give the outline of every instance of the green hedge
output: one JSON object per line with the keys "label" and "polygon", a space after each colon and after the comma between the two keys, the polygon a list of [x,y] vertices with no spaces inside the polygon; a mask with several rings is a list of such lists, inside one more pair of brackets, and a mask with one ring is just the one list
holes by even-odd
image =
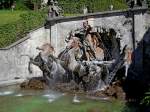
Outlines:
{"label": "green hedge", "polygon": [[5,47],[18,40],[23,37],[30,31],[43,25],[45,21],[46,15],[46,11],[40,11],[36,12],[30,11],[24,14],[20,15],[20,19],[18,21],[3,25],[0,26],[0,48]]}
{"label": "green hedge", "polygon": [[88,6],[90,11],[90,12],[94,12],[105,11],[109,10],[110,3],[111,4],[113,4],[114,8],[114,10],[122,9],[126,9],[127,8],[127,4],[126,4],[125,0],[57,0],[59,1],[59,5],[63,8],[65,14],[66,13],[77,13],[75,14],[81,13],[83,12],[83,8],[84,6]]}

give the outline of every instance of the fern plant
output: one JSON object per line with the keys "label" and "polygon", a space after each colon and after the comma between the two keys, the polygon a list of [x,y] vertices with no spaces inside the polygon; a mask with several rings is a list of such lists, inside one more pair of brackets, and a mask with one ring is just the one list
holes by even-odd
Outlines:
{"label": "fern plant", "polygon": [[146,96],[142,99],[141,104],[143,105],[150,106],[150,92],[146,92],[145,95]]}

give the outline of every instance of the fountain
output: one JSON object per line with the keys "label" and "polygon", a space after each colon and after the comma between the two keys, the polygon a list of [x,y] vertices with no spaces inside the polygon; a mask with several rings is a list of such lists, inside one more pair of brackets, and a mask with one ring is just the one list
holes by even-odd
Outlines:
{"label": "fountain", "polygon": [[[120,41],[119,37],[115,37],[117,36],[117,34],[114,29],[103,28],[99,26],[93,27],[90,26],[87,21],[83,23],[83,28],[72,31],[69,33],[65,40],[67,44],[65,49],[56,57],[54,55],[55,50],[51,44],[47,43],[43,44],[41,47],[37,47],[37,49],[41,51],[40,52],[34,59],[30,57],[29,68],[29,72],[33,73],[32,72],[31,68],[31,64],[33,64],[39,67],[43,73],[43,79],[46,86],[51,88],[50,85],[52,85],[52,88],[56,88],[64,91],[69,88],[70,88],[71,93],[73,91],[85,91],[83,92],[92,91],[96,91],[103,90],[112,83],[115,78],[117,72],[123,65],[125,61],[124,58],[126,55],[126,45],[121,51],[120,46]],[[32,87],[32,85],[29,80],[29,82],[22,86],[20,86],[24,88],[27,86],[24,85],[29,85]],[[38,83],[33,83],[33,87],[39,83],[38,81],[34,81]],[[44,85],[40,88],[44,89]],[[72,85],[71,82],[75,82]],[[41,86],[43,83],[42,81]]]}
{"label": "fountain", "polygon": [[[3,95],[8,101],[11,95],[11,101],[19,102],[23,100],[27,103],[28,107],[22,106],[16,107],[19,112],[23,112],[22,108],[27,108],[29,107],[36,110],[37,108],[41,111],[45,110],[49,111],[50,109],[55,112],[59,110],[61,104],[62,106],[61,108],[64,112],[66,107],[71,106],[73,110],[74,110],[79,111],[76,109],[85,107],[89,107],[85,110],[90,112],[94,110],[101,110],[100,106],[101,101],[107,105],[112,105],[116,104],[111,98],[121,99],[125,100],[125,94],[122,88],[121,89],[122,83],[121,81],[115,81],[117,78],[117,73],[124,65],[125,59],[131,59],[130,55],[131,56],[127,50],[126,45],[121,49],[120,44],[120,40],[116,33],[114,29],[104,28],[100,26],[92,27],[86,22],[83,28],[75,30],[70,32],[66,38],[66,48],[56,57],[54,54],[56,49],[49,43],[45,43],[41,46],[37,47],[37,50],[39,50],[39,54],[33,58],[28,55],[23,55],[29,57],[29,63],[28,69],[32,76],[32,65],[36,65],[43,73],[43,77],[35,77],[28,80],[24,82],[20,85],[21,89],[11,90],[7,89],[3,91],[0,88],[0,99]],[[30,107],[33,103],[36,106]],[[29,109],[29,112],[35,111]],[[3,110],[2,110],[2,112],[8,112]],[[121,76],[122,79],[125,76]],[[106,111],[112,111],[111,109]],[[71,112],[72,110],[67,110]],[[28,99],[27,101],[24,99]],[[121,102],[118,103],[122,104]],[[128,71],[128,69],[125,70]],[[12,98],[15,97],[15,99]]]}

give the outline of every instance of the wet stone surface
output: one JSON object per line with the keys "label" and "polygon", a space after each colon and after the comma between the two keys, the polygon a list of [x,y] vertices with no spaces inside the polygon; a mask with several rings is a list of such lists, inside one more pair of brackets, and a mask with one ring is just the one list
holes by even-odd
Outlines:
{"label": "wet stone surface", "polygon": [[94,92],[96,93],[90,94],[93,96],[98,96],[96,97],[105,96],[112,98],[120,99],[125,100],[126,96],[125,92],[124,91],[122,86],[122,82],[121,81],[117,81],[115,82],[109,86],[104,89],[105,90]]}
{"label": "wet stone surface", "polygon": [[41,78],[33,78],[20,84],[20,87],[23,89],[31,89],[40,90],[38,89],[43,90],[48,88],[48,87],[45,82],[46,81]]}
{"label": "wet stone surface", "polygon": [[75,94],[85,94],[92,98],[93,96],[98,98],[99,97],[106,97],[118,99],[123,100],[125,100],[126,96],[126,95],[122,87],[122,83],[123,83],[122,81],[118,81],[114,82],[110,85],[106,87],[106,88],[102,90],[92,91],[86,91],[86,92],[79,86],[74,82],[73,81],[69,83],[57,83],[52,86],[54,87],[48,87],[44,81],[40,79],[31,79],[31,80],[27,82],[24,82],[19,86],[23,89],[32,89],[37,90],[41,89],[44,90],[48,88],[50,88],[50,89],[64,93]]}

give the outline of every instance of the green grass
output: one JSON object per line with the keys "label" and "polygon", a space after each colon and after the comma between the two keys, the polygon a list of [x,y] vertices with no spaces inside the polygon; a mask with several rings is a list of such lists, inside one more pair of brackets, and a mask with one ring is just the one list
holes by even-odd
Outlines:
{"label": "green grass", "polygon": [[29,32],[34,29],[39,27],[43,25],[45,21],[46,14],[45,10],[39,10],[38,12],[36,11],[15,11],[13,12],[6,10],[2,11],[0,11],[0,48],[5,47],[22,38]]}
{"label": "green grass", "polygon": [[0,97],[0,112],[89,112],[89,110],[97,109],[98,110],[101,112],[123,112],[124,106],[126,105],[120,101],[114,100],[113,103],[109,102],[89,100],[84,100],[82,104],[73,104],[72,101],[72,97],[67,97],[69,96],[62,97],[51,103],[48,102],[46,98],[39,97],[35,96],[17,97],[10,96],[6,96],[4,97]]}
{"label": "green grass", "polygon": [[0,10],[0,26],[3,25],[17,21],[20,19],[20,15],[27,12],[28,11],[13,11],[13,12],[10,10]]}

